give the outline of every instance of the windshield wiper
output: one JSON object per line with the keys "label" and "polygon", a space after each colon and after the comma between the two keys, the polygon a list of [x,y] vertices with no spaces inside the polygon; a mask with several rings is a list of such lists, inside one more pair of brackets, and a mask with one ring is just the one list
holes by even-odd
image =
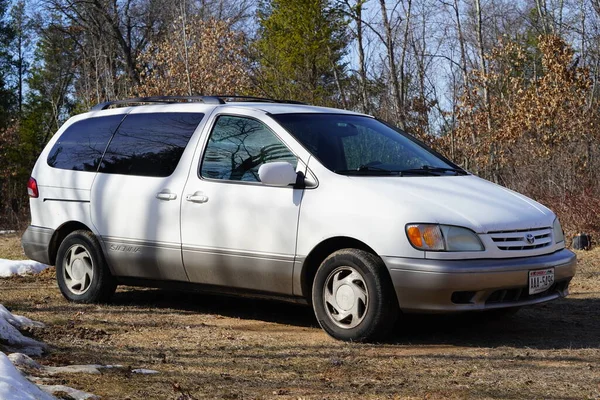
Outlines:
{"label": "windshield wiper", "polygon": [[345,175],[368,176],[381,176],[400,175],[399,171],[393,171],[381,168],[373,167],[368,167],[362,166],[357,169],[334,170],[334,172],[340,174]]}
{"label": "windshield wiper", "polygon": [[428,165],[424,165],[419,168],[410,169],[402,170],[401,173],[421,173],[430,175],[438,173],[448,172],[452,172],[458,175],[467,175],[468,173],[462,169],[454,168],[437,167]]}
{"label": "windshield wiper", "polygon": [[436,176],[440,176],[441,173],[448,172],[452,172],[458,175],[468,175],[465,171],[455,168],[436,167],[427,165],[417,168],[398,170],[391,170],[379,167],[366,165],[363,165],[356,169],[336,170],[334,172],[344,175],[365,176],[400,176],[413,175]]}
{"label": "windshield wiper", "polygon": [[345,175],[354,175],[377,176],[400,175],[400,172],[396,170],[391,170],[384,168],[371,165],[361,165],[357,169],[339,170],[335,170],[334,172]]}
{"label": "windshield wiper", "polygon": [[392,172],[394,172],[390,170],[385,168],[383,168],[370,165],[362,165],[356,169],[358,170],[356,171],[375,171]]}

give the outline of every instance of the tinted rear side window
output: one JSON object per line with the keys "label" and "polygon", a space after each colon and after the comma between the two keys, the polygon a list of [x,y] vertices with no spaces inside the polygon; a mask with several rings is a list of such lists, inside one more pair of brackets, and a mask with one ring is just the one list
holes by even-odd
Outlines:
{"label": "tinted rear side window", "polygon": [[98,166],[108,143],[111,137],[125,116],[122,115],[90,118],[78,121],[70,125],[62,134],[50,152],[46,162],[52,167],[63,169],[81,171],[97,171]]}
{"label": "tinted rear side window", "polygon": [[127,116],[110,143],[100,167],[99,172],[108,173],[160,177],[165,177],[171,175],[175,169],[191,136],[205,114],[199,113],[157,113],[155,114],[131,114]]}

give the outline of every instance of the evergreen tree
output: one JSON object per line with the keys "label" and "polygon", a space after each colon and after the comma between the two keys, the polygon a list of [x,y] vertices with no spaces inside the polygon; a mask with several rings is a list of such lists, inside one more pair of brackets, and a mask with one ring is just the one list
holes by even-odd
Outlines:
{"label": "evergreen tree", "polygon": [[332,105],[344,104],[343,91],[346,65],[343,60],[348,42],[347,23],[342,16],[341,11],[326,0],[272,0],[259,6],[259,39],[255,45],[258,52],[258,84],[264,92],[272,97],[304,101],[315,104]]}
{"label": "evergreen tree", "polygon": [[26,12],[25,0],[18,0],[12,7],[10,11],[10,25],[13,31],[13,43],[11,47],[13,72],[11,73],[14,77],[15,85],[16,98],[19,115],[22,113],[24,98],[24,82],[26,78],[29,65],[28,60],[32,29],[31,21]]}
{"label": "evergreen tree", "polygon": [[61,25],[50,25],[43,29],[39,37],[36,47],[33,65],[26,80],[29,89],[25,97],[25,103],[20,129],[21,152],[24,168],[31,168],[37,156],[47,142],[74,110],[73,85],[79,55],[74,38],[78,34],[77,30],[65,24]]}
{"label": "evergreen tree", "polygon": [[0,0],[0,129],[4,128],[9,124],[10,114],[13,110],[14,104],[14,95],[10,87],[8,80],[12,66],[12,58],[8,50],[14,37],[14,32],[10,25],[6,21],[5,17],[10,2],[7,0]]}

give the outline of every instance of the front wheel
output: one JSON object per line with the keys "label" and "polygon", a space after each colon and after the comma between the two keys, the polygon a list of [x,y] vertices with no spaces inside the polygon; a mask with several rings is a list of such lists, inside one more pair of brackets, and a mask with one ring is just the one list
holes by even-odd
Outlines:
{"label": "front wheel", "polygon": [[386,268],[381,259],[370,253],[356,249],[343,249],[333,253],[323,261],[317,272],[313,283],[312,296],[314,310],[320,325],[330,336],[341,340],[362,342],[383,339],[393,328],[399,313],[397,299]]}
{"label": "front wheel", "polygon": [[106,265],[102,251],[97,239],[91,232],[84,230],[79,230],[71,233],[65,238],[58,249],[56,263],[56,274],[58,285],[64,297],[71,301],[83,303],[98,303],[107,302],[115,292],[117,284]]}

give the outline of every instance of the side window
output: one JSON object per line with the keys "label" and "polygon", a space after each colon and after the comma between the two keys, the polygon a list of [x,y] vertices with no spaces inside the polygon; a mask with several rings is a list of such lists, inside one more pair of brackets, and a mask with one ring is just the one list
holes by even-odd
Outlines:
{"label": "side window", "polygon": [[200,175],[206,178],[239,181],[259,182],[258,169],[264,163],[274,161],[286,161],[296,167],[297,159],[291,152],[267,126],[256,120],[244,117],[228,116],[220,116],[217,121],[211,133],[201,165]]}
{"label": "side window", "polygon": [[199,113],[154,113],[152,114],[131,114],[127,116],[110,143],[100,166],[99,172],[129,175],[164,177],[171,175],[174,171],[188,142],[205,114]]}
{"label": "side window", "polygon": [[55,168],[79,171],[97,171],[98,166],[108,143],[111,137],[123,119],[125,115],[115,115],[111,116],[91,118],[78,121],[70,125],[61,135],[51,150],[47,159],[48,165]]}

